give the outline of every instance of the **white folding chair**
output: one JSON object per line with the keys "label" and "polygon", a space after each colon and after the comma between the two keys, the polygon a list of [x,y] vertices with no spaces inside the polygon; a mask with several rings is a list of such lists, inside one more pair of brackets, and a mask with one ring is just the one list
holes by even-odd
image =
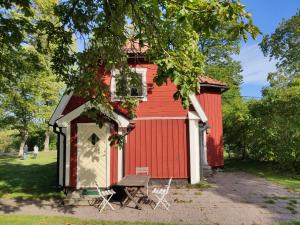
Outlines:
{"label": "white folding chair", "polygon": [[114,210],[114,209],[110,203],[109,202],[111,198],[114,194],[116,194],[114,190],[113,189],[102,191],[101,190],[98,185],[97,182],[95,182],[98,194],[99,194],[99,199],[100,197],[101,202],[99,206],[100,209],[99,210],[100,214],[103,211],[107,204],[108,205],[109,205],[112,210]]}
{"label": "white folding chair", "polygon": [[171,177],[168,182],[168,186],[167,184],[166,188],[154,188],[154,190],[152,192],[158,200],[158,201],[155,207],[154,206],[154,211],[158,206],[158,205],[162,204],[163,207],[167,210],[169,210],[170,204],[166,199],[165,196],[166,198],[166,196],[169,192],[170,187],[172,179],[172,177]]}
{"label": "white folding chair", "polygon": [[[149,168],[147,167],[136,167],[136,175],[147,175],[148,177],[149,173]],[[148,184],[147,182],[146,189],[146,193],[148,197],[149,194],[149,189]]]}

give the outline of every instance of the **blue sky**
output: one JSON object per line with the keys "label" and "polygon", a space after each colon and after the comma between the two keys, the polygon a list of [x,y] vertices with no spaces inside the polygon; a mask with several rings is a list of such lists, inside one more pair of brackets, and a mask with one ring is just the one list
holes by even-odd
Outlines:
{"label": "blue sky", "polygon": [[[241,44],[241,49],[240,54],[233,57],[237,60],[241,62],[243,69],[242,73],[244,78],[244,82],[242,86],[241,92],[243,96],[248,96],[261,97],[261,87],[268,85],[266,78],[269,72],[275,71],[275,61],[269,61],[269,59],[264,57],[258,45],[262,39],[262,35],[259,35],[256,40],[249,39],[247,43],[243,42]],[[241,0],[246,6],[247,11],[251,13],[253,17],[254,24],[259,27],[263,34],[271,34],[276,28],[283,18],[287,19],[296,14],[296,10],[300,8],[300,0]]]}

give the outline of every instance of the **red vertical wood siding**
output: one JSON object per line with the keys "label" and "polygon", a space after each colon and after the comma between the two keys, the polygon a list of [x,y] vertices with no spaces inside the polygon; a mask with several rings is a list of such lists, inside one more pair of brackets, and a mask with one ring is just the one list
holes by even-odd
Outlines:
{"label": "red vertical wood siding", "polygon": [[202,93],[199,95],[197,97],[206,114],[208,118],[208,123],[211,127],[210,132],[207,136],[207,157],[209,165],[213,167],[218,167],[224,165],[223,150],[223,136],[222,113],[222,100],[220,91],[203,89],[201,89]]}
{"label": "red vertical wood siding", "polygon": [[[163,116],[167,117],[182,116],[187,116],[187,110],[183,109],[180,101],[174,101],[173,96],[176,90],[176,86],[169,81],[168,83],[161,86],[157,86],[153,81],[154,78],[157,74],[157,65],[151,64],[145,63],[147,64],[130,64],[131,67],[142,68],[146,68],[147,70],[146,78],[147,88],[147,101],[140,101],[140,103],[136,113],[137,117]],[[111,78],[111,72],[104,72],[102,68],[98,72],[103,74],[104,83],[110,86]]]}
{"label": "red vertical wood siding", "polygon": [[116,146],[112,146],[110,149],[110,184],[113,185],[117,183],[118,181],[118,147]]}
{"label": "red vertical wood siding", "polygon": [[[185,120],[171,120],[166,118],[166,120],[142,120],[143,117],[187,117],[187,110],[184,110],[179,100],[174,102],[173,95],[176,90],[175,85],[170,82],[159,87],[152,82],[157,72],[157,66],[153,64],[131,64],[132,67],[140,67],[147,68],[147,101],[143,102],[141,100],[136,113],[138,118],[142,119],[136,121],[136,127],[128,136],[128,141],[126,147],[126,174],[135,174],[135,167],[144,166],[149,166],[152,178],[165,178],[171,176],[178,178],[187,178],[189,165],[188,150],[188,126]],[[224,165],[223,154],[223,138],[222,115],[222,106],[220,89],[216,88],[210,88],[201,87],[201,94],[197,97],[207,116],[211,128],[211,132],[207,137],[208,161],[210,166],[216,167]],[[70,184],[76,184],[77,136],[77,126],[72,120],[71,129],[71,169]],[[72,96],[63,113],[63,115],[73,110],[85,102],[83,98]],[[111,167],[111,182],[114,183],[117,179],[117,152],[112,148]],[[100,67],[99,72],[104,74],[105,83],[109,85],[111,80],[111,76],[110,72],[104,72],[104,68]]]}
{"label": "red vertical wood siding", "polygon": [[135,174],[136,167],[149,167],[150,174],[152,178],[167,178],[171,177],[178,178],[189,178],[188,163],[188,143],[187,139],[188,131],[188,124],[187,120],[137,120],[135,129],[129,133],[126,146],[126,175]]}
{"label": "red vertical wood siding", "polygon": [[[75,188],[77,183],[77,138],[78,130],[77,123],[93,123],[93,121],[89,118],[82,116],[81,116],[71,121],[71,128],[70,149],[70,180],[69,178],[70,185],[68,186]],[[118,155],[116,147],[111,147],[110,164],[111,162],[110,171],[110,180],[111,184],[113,184],[117,182],[117,177],[118,167],[117,169],[118,163],[117,165],[118,158],[117,160]]]}
{"label": "red vertical wood siding", "polygon": [[72,111],[86,102],[87,101],[83,98],[82,97],[73,95],[66,106],[62,114],[65,115],[70,112]]}

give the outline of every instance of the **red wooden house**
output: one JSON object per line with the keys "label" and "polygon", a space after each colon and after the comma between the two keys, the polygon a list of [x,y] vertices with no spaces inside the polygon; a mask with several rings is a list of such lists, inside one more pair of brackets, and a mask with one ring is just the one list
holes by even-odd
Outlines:
{"label": "red wooden house", "polygon": [[[128,132],[124,146],[121,148],[117,146],[111,147],[108,140],[112,130],[108,123],[101,128],[92,120],[81,114],[89,103],[81,98],[71,94],[63,96],[51,118],[50,124],[58,135],[58,181],[60,186],[67,188],[74,188],[78,189],[94,186],[95,179],[103,188],[114,184],[124,176],[130,174],[136,174],[136,167],[148,167],[151,179],[166,179],[170,177],[183,181],[187,181],[191,183],[196,183],[200,181],[200,159],[202,155],[204,165],[212,167],[223,167],[222,116],[222,110],[221,95],[227,88],[226,84],[204,76],[199,78],[201,86],[201,94],[190,96],[192,105],[188,111],[184,109],[179,101],[175,101],[172,97],[177,88],[171,83],[158,87],[152,82],[157,70],[157,66],[141,59],[139,63],[129,63],[132,69],[140,74],[143,84],[143,90],[133,90],[140,100],[135,119],[130,120],[118,112],[114,112],[110,117],[118,126],[118,132]],[[119,71],[109,71],[106,80],[111,89],[111,101],[118,101],[118,97],[114,95],[115,87],[115,82],[112,75]],[[209,127],[209,133],[205,128]]]}

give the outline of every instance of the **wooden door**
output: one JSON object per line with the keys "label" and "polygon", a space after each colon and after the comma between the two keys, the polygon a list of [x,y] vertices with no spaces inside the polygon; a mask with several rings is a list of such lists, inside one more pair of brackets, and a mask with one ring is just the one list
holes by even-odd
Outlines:
{"label": "wooden door", "polygon": [[108,127],[104,125],[101,129],[97,124],[89,123],[78,124],[78,139],[77,148],[78,152],[77,159],[77,189],[91,187],[95,187],[95,180],[100,187],[108,187],[110,184],[110,147],[108,142],[110,131]]}

